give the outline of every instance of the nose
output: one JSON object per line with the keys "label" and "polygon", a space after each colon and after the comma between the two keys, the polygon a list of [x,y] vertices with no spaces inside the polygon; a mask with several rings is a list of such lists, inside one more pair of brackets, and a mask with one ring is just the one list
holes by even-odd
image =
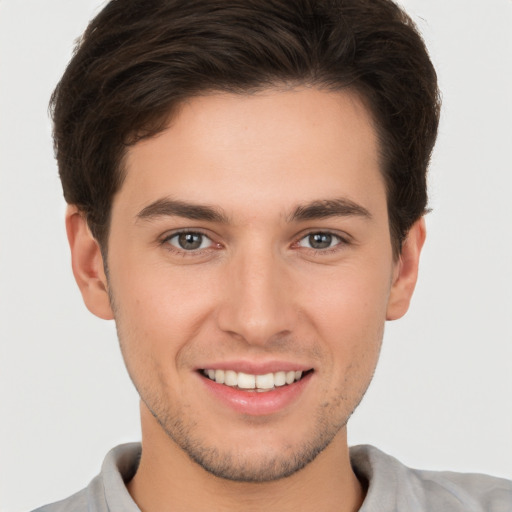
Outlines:
{"label": "nose", "polygon": [[293,304],[292,281],[285,263],[268,248],[259,250],[248,250],[241,254],[234,256],[226,267],[225,280],[222,291],[222,296],[217,313],[218,326],[223,331],[252,345],[266,345],[277,342],[290,334],[294,328],[296,320],[296,309]]}

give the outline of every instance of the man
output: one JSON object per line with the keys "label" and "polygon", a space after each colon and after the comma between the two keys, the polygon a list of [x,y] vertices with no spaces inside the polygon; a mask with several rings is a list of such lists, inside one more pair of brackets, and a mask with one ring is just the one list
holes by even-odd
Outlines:
{"label": "man", "polygon": [[512,501],[511,483],[489,477],[413,471],[374,448],[347,449],[346,424],[369,384],[378,358],[385,320],[399,319],[406,312],[416,281],[419,257],[425,237],[426,170],[437,132],[439,105],[435,73],[420,37],[405,14],[389,1],[173,2],[111,1],[91,24],[52,99],[57,157],[68,209],[66,221],[74,274],[88,308],[100,318],[115,319],[126,368],[141,397],[142,445],[120,446],[107,456],[101,475],[79,494],[42,510],[239,510],[294,509],[305,510],[510,510]]}

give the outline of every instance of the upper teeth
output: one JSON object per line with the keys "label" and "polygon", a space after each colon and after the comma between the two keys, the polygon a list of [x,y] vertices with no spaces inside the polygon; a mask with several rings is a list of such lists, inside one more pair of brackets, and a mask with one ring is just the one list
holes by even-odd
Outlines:
{"label": "upper teeth", "polygon": [[302,371],[282,371],[260,375],[256,375],[240,372],[236,372],[231,370],[211,369],[203,370],[204,375],[218,383],[242,389],[248,389],[269,390],[287,384],[291,384],[295,381],[299,380],[302,376]]}

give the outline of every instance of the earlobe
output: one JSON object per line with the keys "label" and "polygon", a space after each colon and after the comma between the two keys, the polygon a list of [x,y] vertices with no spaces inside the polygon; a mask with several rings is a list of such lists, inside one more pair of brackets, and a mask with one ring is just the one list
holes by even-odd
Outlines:
{"label": "earlobe", "polygon": [[98,243],[94,238],[91,233],[84,216],[76,206],[69,205],[66,214],[66,229],[72,257],[72,270],[86,306],[93,314],[103,319],[113,319],[114,317],[110,304],[107,279],[105,274],[102,255]]}
{"label": "earlobe", "polygon": [[396,264],[396,270],[389,297],[386,318],[388,320],[395,320],[400,318],[407,312],[414,290],[417,280],[420,254],[426,237],[426,233],[425,220],[422,218],[413,224],[403,244],[399,260]]}

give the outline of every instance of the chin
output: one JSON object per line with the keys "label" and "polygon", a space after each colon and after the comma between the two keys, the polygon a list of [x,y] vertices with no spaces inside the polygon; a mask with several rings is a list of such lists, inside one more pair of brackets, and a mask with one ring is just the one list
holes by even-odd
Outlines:
{"label": "chin", "polygon": [[199,445],[182,447],[190,458],[207,472],[219,478],[236,482],[260,483],[274,481],[289,477],[301,470],[312,461],[325,449],[329,442],[325,440],[320,444],[309,444],[293,450],[291,446],[278,452],[266,450],[262,444],[262,450],[256,453],[249,453],[245,450],[219,450],[215,448],[206,448]]}
{"label": "chin", "polygon": [[190,459],[212,475],[229,481],[258,483],[274,481],[289,477],[303,469],[331,444],[339,432],[345,425],[346,421],[327,423],[318,418],[306,431],[282,432],[278,437],[279,425],[258,425],[262,428],[247,428],[239,435],[235,432],[230,433],[209,431],[207,435],[201,435],[197,425],[185,424],[179,419],[159,423],[166,434]]}

